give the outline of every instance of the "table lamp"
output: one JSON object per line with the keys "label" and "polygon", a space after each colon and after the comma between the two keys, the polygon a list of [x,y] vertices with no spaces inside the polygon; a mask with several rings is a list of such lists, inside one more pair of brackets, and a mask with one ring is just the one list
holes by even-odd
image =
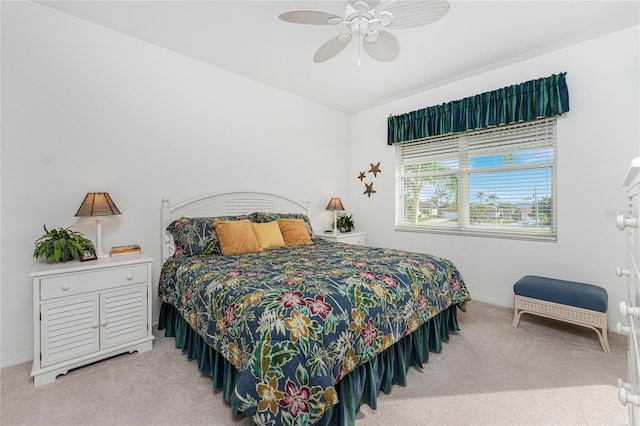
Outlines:
{"label": "table lamp", "polygon": [[337,229],[337,212],[338,210],[343,211],[345,210],[340,199],[340,198],[335,197],[337,198],[331,198],[329,203],[325,210],[328,210],[333,211],[334,215],[333,233],[336,234],[338,230]]}
{"label": "table lamp", "polygon": [[99,259],[110,256],[102,250],[101,223],[102,219],[101,216],[114,215],[122,214],[121,213],[107,192],[96,192],[94,193],[88,193],[77,212],[74,216],[81,217],[91,216],[95,218],[97,230],[96,231],[96,254]]}

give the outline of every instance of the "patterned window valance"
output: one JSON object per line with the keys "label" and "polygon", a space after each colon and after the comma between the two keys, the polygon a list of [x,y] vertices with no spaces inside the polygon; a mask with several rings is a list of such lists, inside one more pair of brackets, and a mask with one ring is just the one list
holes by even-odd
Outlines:
{"label": "patterned window valance", "polygon": [[569,98],[566,80],[566,72],[548,77],[529,81],[455,101],[418,110],[388,118],[388,145],[429,137],[513,123],[531,121],[545,117],[551,117],[569,111]]}

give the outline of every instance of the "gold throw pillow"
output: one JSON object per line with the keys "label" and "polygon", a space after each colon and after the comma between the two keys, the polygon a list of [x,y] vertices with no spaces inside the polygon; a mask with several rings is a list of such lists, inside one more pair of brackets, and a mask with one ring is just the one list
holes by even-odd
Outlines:
{"label": "gold throw pillow", "polygon": [[244,219],[237,221],[219,221],[214,223],[215,230],[219,240],[221,251],[224,256],[231,256],[249,253],[257,252],[261,250],[255,233],[249,220]]}
{"label": "gold throw pillow", "polygon": [[277,221],[270,221],[272,222],[260,223],[251,223],[257,239],[258,243],[261,249],[278,248],[284,246],[285,242],[281,231]]}
{"label": "gold throw pillow", "polygon": [[283,236],[285,245],[286,246],[312,245],[312,242],[310,238],[309,232],[303,219],[278,219],[277,221]]}

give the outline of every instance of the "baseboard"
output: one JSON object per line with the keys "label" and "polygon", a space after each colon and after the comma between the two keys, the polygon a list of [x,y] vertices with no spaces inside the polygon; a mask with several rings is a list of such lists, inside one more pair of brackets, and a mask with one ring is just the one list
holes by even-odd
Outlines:
{"label": "baseboard", "polygon": [[513,299],[507,302],[503,300],[490,298],[482,297],[472,297],[472,300],[499,306],[508,308],[513,309],[514,306]]}
{"label": "baseboard", "polygon": [[14,354],[8,356],[0,357],[0,369],[11,366],[33,361],[33,350],[25,351],[20,353]]}

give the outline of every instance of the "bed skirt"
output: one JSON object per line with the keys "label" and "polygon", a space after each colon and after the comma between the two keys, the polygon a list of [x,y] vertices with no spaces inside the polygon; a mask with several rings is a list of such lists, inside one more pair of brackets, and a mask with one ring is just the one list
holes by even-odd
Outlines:
{"label": "bed skirt", "polygon": [[[432,318],[412,333],[403,338],[368,362],[358,367],[347,375],[335,386],[339,403],[328,410],[318,424],[325,426],[355,425],[356,413],[362,404],[366,404],[375,410],[377,406],[377,396],[380,391],[388,394],[395,383],[406,387],[406,374],[411,365],[422,368],[422,364],[428,361],[429,351],[438,352],[442,351],[442,341],[448,341],[450,331],[458,331],[457,313],[458,305],[453,305]],[[236,384],[242,373],[216,351],[205,343],[204,339],[193,330],[174,307],[163,302],[161,307],[158,330],[165,330],[165,336],[175,337],[175,344],[191,359],[197,359],[199,370],[213,379],[213,389],[222,390],[225,401],[230,402]],[[231,411],[236,415],[242,414],[233,406]]]}

